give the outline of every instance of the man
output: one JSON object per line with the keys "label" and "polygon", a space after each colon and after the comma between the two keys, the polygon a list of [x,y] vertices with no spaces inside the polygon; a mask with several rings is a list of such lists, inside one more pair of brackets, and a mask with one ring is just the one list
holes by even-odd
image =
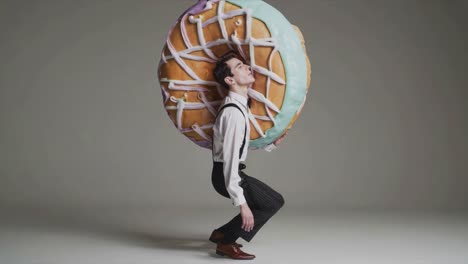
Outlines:
{"label": "man", "polygon": [[[240,207],[240,213],[224,225],[214,230],[209,239],[211,241],[217,243],[216,251],[218,255],[227,256],[234,259],[252,259],[256,256],[246,253],[240,249],[241,245],[235,242],[240,237],[249,242],[266,222],[284,205],[284,200],[281,194],[275,191],[263,182],[244,173],[245,165],[239,162],[245,161],[249,144],[250,126],[248,120],[248,88],[255,80],[250,67],[243,62],[235,53],[231,52],[224,55],[219,59],[213,72],[217,82],[227,89],[229,93],[220,109],[213,128],[213,158],[212,183],[216,191],[223,196],[231,199],[234,206]],[[284,135],[268,146],[264,150],[271,151],[283,140]]]}

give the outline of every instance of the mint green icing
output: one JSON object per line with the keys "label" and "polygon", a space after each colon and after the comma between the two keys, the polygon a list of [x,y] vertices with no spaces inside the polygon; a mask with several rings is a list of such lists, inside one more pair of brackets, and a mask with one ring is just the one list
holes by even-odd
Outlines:
{"label": "mint green icing", "polygon": [[264,22],[267,26],[272,36],[276,41],[285,68],[286,78],[286,92],[282,107],[279,112],[275,117],[276,125],[264,133],[266,137],[253,140],[249,143],[252,148],[259,148],[265,146],[271,143],[282,134],[292,120],[299,109],[307,93],[307,69],[306,58],[298,35],[291,24],[278,10],[261,0],[229,0],[226,1],[239,6],[242,8],[248,8],[252,10],[252,16]]}

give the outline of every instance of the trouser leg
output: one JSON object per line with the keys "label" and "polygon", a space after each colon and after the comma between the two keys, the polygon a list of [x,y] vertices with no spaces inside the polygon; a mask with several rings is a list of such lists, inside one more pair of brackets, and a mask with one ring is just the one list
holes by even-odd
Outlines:
{"label": "trouser leg", "polygon": [[[244,190],[244,195],[254,217],[254,228],[249,232],[242,229],[242,218],[240,213],[224,225],[217,229],[218,230],[224,233],[227,240],[237,239],[237,237],[241,237],[246,241],[250,242],[256,234],[263,226],[284,204],[284,200],[281,194],[280,194],[261,181],[253,177],[247,175],[240,170],[239,174],[243,180],[240,185]],[[221,173],[219,173],[219,167],[218,170],[213,169],[212,179],[213,185],[218,193],[227,198],[230,198],[224,184],[224,178],[221,167]]]}
{"label": "trouser leg", "polygon": [[284,204],[284,200],[283,196],[266,184],[261,181],[242,172],[240,172],[243,181],[240,185],[243,187],[247,202],[254,216],[254,227],[249,233],[242,229],[239,230],[239,236],[245,240],[250,242],[256,234],[264,225]]}

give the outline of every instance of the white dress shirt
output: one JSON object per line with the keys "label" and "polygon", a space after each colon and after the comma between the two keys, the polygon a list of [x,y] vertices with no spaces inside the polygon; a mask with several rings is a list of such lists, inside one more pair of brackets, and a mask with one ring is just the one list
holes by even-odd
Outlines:
{"label": "white dress shirt", "polygon": [[[225,179],[226,188],[231,198],[233,205],[238,206],[246,202],[245,198],[243,194],[243,190],[239,183],[241,179],[238,172],[239,163],[246,160],[249,145],[250,135],[250,124],[248,118],[250,111],[247,105],[247,98],[237,93],[230,91],[220,108],[225,104],[234,103],[241,109],[244,115],[235,107],[226,107],[219,115],[213,127],[213,161],[218,162],[223,162],[223,172]],[[242,152],[242,155],[239,159],[239,153],[244,137],[244,132],[246,137],[245,141],[245,145]],[[263,149],[270,151],[275,148],[273,143]]]}

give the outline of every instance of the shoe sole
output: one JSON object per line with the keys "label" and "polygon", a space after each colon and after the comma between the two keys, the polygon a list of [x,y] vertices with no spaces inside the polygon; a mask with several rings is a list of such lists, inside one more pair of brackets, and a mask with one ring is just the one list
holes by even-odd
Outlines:
{"label": "shoe sole", "polygon": [[216,250],[216,254],[222,256],[226,256],[232,259],[241,260],[251,260],[255,258],[256,257],[248,258],[232,258],[230,257],[226,254],[220,251]]}

